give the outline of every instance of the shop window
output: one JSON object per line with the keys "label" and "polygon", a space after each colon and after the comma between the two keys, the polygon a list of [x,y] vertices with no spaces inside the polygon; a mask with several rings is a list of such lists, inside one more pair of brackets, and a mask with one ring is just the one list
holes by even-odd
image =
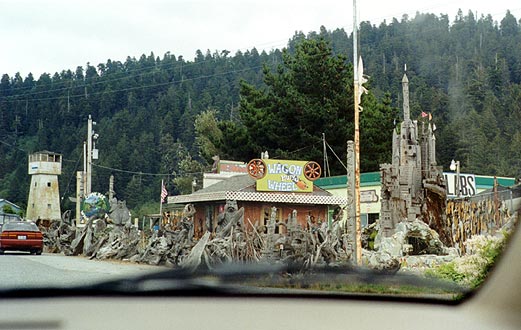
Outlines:
{"label": "shop window", "polygon": [[379,218],[379,213],[369,213],[368,216],[368,225],[370,225],[376,222]]}
{"label": "shop window", "polygon": [[361,227],[364,228],[368,226],[368,214],[362,214],[361,213],[360,218]]}

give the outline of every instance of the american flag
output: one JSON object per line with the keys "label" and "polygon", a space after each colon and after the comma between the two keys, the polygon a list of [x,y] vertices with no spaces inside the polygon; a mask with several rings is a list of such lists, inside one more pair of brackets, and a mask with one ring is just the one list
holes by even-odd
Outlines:
{"label": "american flag", "polygon": [[165,199],[168,195],[168,191],[167,191],[163,181],[163,179],[161,185],[162,185],[161,194],[161,203],[164,203],[165,201]]}

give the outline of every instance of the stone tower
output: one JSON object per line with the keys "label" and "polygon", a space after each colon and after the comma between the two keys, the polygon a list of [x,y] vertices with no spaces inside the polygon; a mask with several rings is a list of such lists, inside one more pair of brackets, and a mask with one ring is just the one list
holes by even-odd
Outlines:
{"label": "stone tower", "polygon": [[61,216],[58,177],[61,174],[62,156],[59,154],[47,151],[41,151],[29,155],[28,168],[28,172],[31,176],[31,182],[27,208],[26,217],[27,219],[35,221],[39,219],[44,220],[60,220]]}
{"label": "stone tower", "polygon": [[408,77],[404,74],[402,81],[403,97],[403,121],[398,129],[394,128],[392,142],[392,164],[381,164],[381,178],[382,182],[380,219],[381,225],[381,233],[385,238],[392,235],[397,224],[402,221],[411,222],[418,218],[425,222],[439,233],[441,238],[445,243],[450,245],[450,236],[445,235],[445,219],[446,191],[442,168],[436,165],[435,152],[435,139],[433,125],[429,114],[423,112],[421,121],[410,119]]}

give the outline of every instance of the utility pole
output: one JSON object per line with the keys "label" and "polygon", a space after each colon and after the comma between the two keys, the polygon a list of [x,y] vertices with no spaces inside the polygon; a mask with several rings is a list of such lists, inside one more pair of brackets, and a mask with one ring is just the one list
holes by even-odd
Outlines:
{"label": "utility pole", "polygon": [[356,228],[355,221],[356,217],[355,210],[356,209],[354,199],[355,193],[354,174],[355,170],[354,153],[354,141],[350,140],[347,143],[347,206],[348,204],[347,212],[347,219],[345,228],[345,232],[347,235],[347,244],[346,248],[351,252],[351,258],[356,261]]}
{"label": "utility pole", "polygon": [[84,197],[84,179],[85,181],[84,175],[85,171],[77,171],[76,182],[77,187],[76,192],[76,224],[77,228],[82,226],[81,222],[81,202],[83,201]]}
{"label": "utility pole", "polygon": [[361,232],[360,209],[360,143],[359,130],[360,90],[359,86],[360,80],[364,78],[359,76],[358,38],[357,34],[358,30],[358,22],[357,5],[356,0],[353,0],[353,59],[354,81],[353,85],[354,97],[354,143],[355,165],[354,177],[355,189],[354,199],[355,209],[355,236],[356,240],[355,247],[355,265],[361,265],[361,258],[362,254],[361,247]]}
{"label": "utility pole", "polygon": [[322,133],[323,147],[323,161],[324,173],[324,177],[327,177],[329,172],[329,176],[331,175],[329,170],[329,166],[328,162],[326,145],[325,134],[326,133]]}
{"label": "utility pole", "polygon": [[111,203],[114,197],[114,175],[111,174],[109,178],[109,200]]}
{"label": "utility pole", "polygon": [[83,171],[78,171],[77,174],[76,211],[76,225],[84,225],[81,221],[81,202],[91,193],[92,181],[92,159],[98,159],[98,151],[95,147],[95,140],[99,137],[93,130],[93,125],[97,125],[95,121],[94,123],[90,114],[89,116],[87,126],[87,139],[83,145]]}
{"label": "utility pole", "polygon": [[87,170],[86,177],[87,175],[86,182],[86,196],[92,192],[92,161],[98,159],[98,150],[95,145],[98,138],[100,134],[94,133],[93,126],[97,124],[93,120],[90,114],[88,120],[87,148],[86,153],[87,165],[86,172]]}
{"label": "utility pole", "polygon": [[91,193],[92,182],[92,178],[91,174],[92,170],[92,141],[93,129],[92,131],[93,122],[90,114],[88,118],[87,136],[87,140],[86,147],[87,147],[86,154],[86,161],[87,165],[86,172],[86,185],[85,190],[86,196]]}

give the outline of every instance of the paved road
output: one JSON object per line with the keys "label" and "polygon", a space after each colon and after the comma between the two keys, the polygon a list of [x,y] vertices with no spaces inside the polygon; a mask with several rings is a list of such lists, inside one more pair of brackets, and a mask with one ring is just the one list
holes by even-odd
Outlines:
{"label": "paved road", "polygon": [[144,273],[164,270],[166,268],[161,267],[135,264],[122,262],[116,262],[92,260],[82,257],[71,257],[54,254],[43,254],[39,256],[22,253],[12,252],[6,252],[6,255],[0,255],[0,289],[18,287],[41,287],[43,286],[64,287],[90,284],[111,279],[123,278]]}

